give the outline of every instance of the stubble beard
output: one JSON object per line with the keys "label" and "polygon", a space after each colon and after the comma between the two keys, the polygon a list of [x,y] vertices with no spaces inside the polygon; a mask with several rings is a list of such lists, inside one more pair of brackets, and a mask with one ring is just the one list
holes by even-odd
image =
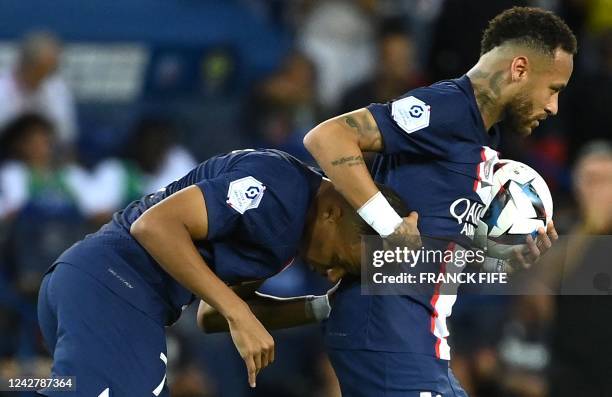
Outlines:
{"label": "stubble beard", "polygon": [[525,94],[518,95],[507,104],[504,113],[503,122],[509,130],[517,133],[522,136],[526,136],[531,134],[533,128],[532,124],[535,120],[532,116],[534,107],[532,103]]}

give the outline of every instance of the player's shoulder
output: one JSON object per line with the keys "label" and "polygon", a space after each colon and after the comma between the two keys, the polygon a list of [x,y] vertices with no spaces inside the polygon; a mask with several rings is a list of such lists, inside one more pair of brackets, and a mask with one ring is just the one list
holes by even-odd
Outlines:
{"label": "player's shoulder", "polygon": [[243,154],[234,167],[227,185],[227,203],[235,210],[248,218],[248,222],[243,223],[248,231],[248,238],[256,241],[276,244],[290,240],[300,233],[303,227],[304,217],[313,198],[320,185],[322,176],[297,159],[284,152],[266,149],[250,151]]}
{"label": "player's shoulder", "polygon": [[466,85],[467,76],[457,79],[440,81],[429,86],[421,87],[412,90],[390,103],[390,113],[397,122],[404,120],[413,124],[417,121],[425,124],[430,128],[461,128],[465,123],[469,122],[473,104]]}
{"label": "player's shoulder", "polygon": [[279,181],[289,183],[299,180],[308,179],[312,177],[316,178],[321,176],[316,171],[300,160],[285,152],[273,149],[259,149],[255,150],[246,150],[237,161],[237,166],[243,169],[247,169],[260,175],[264,178],[273,181]]}
{"label": "player's shoulder", "polygon": [[262,190],[262,196],[267,196],[262,202],[262,207],[284,208],[299,207],[309,201],[311,195],[320,183],[322,176],[303,162],[285,152],[272,149],[260,149],[256,150],[245,150],[238,152],[233,152],[237,157],[233,158],[233,163],[230,168],[230,175],[234,175],[230,181],[230,194],[254,187]]}
{"label": "player's shoulder", "polygon": [[470,98],[464,86],[465,85],[462,79],[455,79],[451,80],[446,80],[435,83],[429,86],[420,87],[410,91],[392,103],[396,106],[400,106],[404,103],[415,102],[419,102],[431,108],[434,107],[452,111],[449,113],[453,114],[470,107]]}

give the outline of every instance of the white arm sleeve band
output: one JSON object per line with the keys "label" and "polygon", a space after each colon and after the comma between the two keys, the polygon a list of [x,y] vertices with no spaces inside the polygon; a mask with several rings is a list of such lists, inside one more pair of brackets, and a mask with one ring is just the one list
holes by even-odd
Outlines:
{"label": "white arm sleeve band", "polygon": [[357,210],[358,214],[382,237],[386,237],[392,234],[403,221],[402,219],[391,206],[381,192],[379,191],[366,202],[362,207]]}

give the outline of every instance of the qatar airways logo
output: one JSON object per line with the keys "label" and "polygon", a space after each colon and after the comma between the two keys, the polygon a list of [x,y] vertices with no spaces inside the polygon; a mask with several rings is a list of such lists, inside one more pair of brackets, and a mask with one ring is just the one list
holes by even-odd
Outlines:
{"label": "qatar airways logo", "polygon": [[465,198],[461,198],[454,201],[451,205],[449,210],[452,217],[456,220],[458,224],[463,225],[461,232],[461,234],[472,237],[474,236],[475,227],[482,216],[485,208],[485,205],[480,202],[475,201]]}

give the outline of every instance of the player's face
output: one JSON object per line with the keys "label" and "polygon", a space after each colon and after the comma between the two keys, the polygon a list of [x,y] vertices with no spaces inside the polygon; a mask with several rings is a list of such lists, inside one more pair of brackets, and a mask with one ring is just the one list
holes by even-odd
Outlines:
{"label": "player's face", "polygon": [[346,234],[341,227],[335,227],[331,224],[323,225],[320,227],[318,232],[310,242],[309,246],[304,248],[303,257],[306,261],[312,270],[327,278],[330,282],[335,283],[348,274],[359,274],[360,270],[360,243],[354,239],[347,239]]}
{"label": "player's face", "polygon": [[339,192],[334,189],[330,181],[323,180],[319,193],[308,214],[300,249],[300,257],[315,271],[335,283],[347,274],[360,274],[360,253],[361,241],[355,221],[356,214]]}
{"label": "player's face", "polygon": [[299,255],[305,260],[312,270],[325,277],[330,281],[335,283],[347,274],[359,274],[360,264],[360,240],[354,230],[350,230],[343,221],[342,214],[347,208],[341,209],[343,205],[333,204],[328,205],[320,204],[316,214],[312,216],[306,226],[302,239],[302,244]]}
{"label": "player's face", "polygon": [[546,57],[533,58],[531,71],[520,92],[508,102],[505,111],[505,123],[513,130],[522,135],[529,135],[539,124],[543,120],[550,116],[556,115],[558,111],[558,100],[560,91],[567,85],[573,69],[573,59],[572,55],[558,48],[552,60]]}

